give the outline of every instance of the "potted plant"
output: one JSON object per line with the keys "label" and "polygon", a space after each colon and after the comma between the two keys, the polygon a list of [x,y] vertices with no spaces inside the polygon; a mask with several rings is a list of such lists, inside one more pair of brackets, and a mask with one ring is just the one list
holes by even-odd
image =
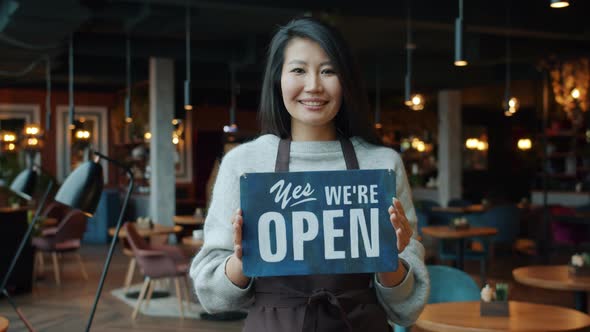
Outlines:
{"label": "potted plant", "polygon": [[461,218],[453,218],[449,226],[450,227],[454,229],[459,230],[468,229],[470,226],[468,221],[467,218],[463,217],[459,217]]}
{"label": "potted plant", "polygon": [[482,316],[509,316],[508,288],[508,284],[504,283],[497,283],[494,291],[487,283],[481,291],[480,314]]}
{"label": "potted plant", "polygon": [[571,258],[569,267],[569,271],[570,275],[577,276],[590,276],[590,254],[586,252],[581,254],[574,254]]}

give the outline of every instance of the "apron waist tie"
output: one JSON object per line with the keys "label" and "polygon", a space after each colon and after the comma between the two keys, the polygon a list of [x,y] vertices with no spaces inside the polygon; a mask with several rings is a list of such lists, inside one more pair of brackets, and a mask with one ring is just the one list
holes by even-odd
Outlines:
{"label": "apron waist tie", "polygon": [[315,331],[317,316],[317,308],[315,308],[318,304],[325,303],[329,304],[337,308],[340,313],[341,319],[346,325],[349,331],[353,332],[353,328],[347,317],[347,314],[340,301],[354,300],[355,304],[373,304],[377,302],[372,288],[365,289],[346,291],[342,293],[335,294],[326,289],[321,289],[315,290],[310,294],[295,292],[284,293],[276,292],[261,292],[257,291],[255,296],[257,305],[268,306],[279,308],[285,308],[301,306],[306,306],[306,311],[302,331]]}

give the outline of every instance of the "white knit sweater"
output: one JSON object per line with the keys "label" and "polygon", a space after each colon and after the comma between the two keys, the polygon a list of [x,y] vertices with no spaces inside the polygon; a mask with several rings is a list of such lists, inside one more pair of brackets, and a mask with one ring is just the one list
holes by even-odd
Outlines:
{"label": "white knit sweater", "polygon": [[[240,205],[239,184],[239,176],[244,173],[261,172],[274,172],[279,140],[275,135],[264,135],[251,142],[245,143],[232,150],[223,158],[213,192],[213,196],[205,224],[205,244],[192,262],[190,273],[200,302],[207,311],[214,312],[225,311],[248,307],[254,300],[252,282],[245,290],[236,286],[225,276],[225,263],[233,251],[233,236],[231,216]],[[401,284],[390,288],[375,282],[377,296],[391,321],[404,326],[412,324],[420,314],[428,298],[429,286],[428,274],[423,261],[424,249],[420,242],[413,239],[400,255],[408,270],[408,274]],[[359,162],[360,169],[392,169],[396,172],[397,198],[401,201],[411,226],[416,230],[416,217],[406,173],[399,154],[390,148],[372,145],[361,139],[355,137],[351,139]],[[339,141],[298,142],[294,141],[291,145],[289,170],[294,171],[344,170],[346,167]]]}

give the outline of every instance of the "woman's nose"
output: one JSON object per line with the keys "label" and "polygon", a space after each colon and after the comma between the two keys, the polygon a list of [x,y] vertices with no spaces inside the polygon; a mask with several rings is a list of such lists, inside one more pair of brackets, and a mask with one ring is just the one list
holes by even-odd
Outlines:
{"label": "woman's nose", "polygon": [[322,91],[323,88],[321,80],[320,75],[316,74],[308,74],[306,78],[305,87],[305,91],[308,92],[318,92]]}

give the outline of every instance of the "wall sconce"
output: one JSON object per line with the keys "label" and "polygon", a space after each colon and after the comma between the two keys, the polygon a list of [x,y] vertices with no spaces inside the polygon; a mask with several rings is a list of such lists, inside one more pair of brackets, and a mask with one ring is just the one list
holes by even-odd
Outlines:
{"label": "wall sconce", "polygon": [[152,138],[151,132],[147,132],[145,133],[144,134],[144,140],[147,144],[148,143],[151,141],[151,136]]}
{"label": "wall sconce", "polygon": [[23,137],[22,142],[23,146],[26,151],[35,152],[39,151],[42,147],[43,143],[43,133],[38,124],[27,124],[23,130]]}
{"label": "wall sconce", "polygon": [[76,131],[75,136],[76,139],[82,141],[87,141],[89,140],[91,135],[89,131],[81,129],[80,129]]}
{"label": "wall sconce", "polygon": [[522,138],[518,140],[517,145],[518,149],[525,151],[526,150],[530,150],[532,147],[532,141],[528,138]]}
{"label": "wall sconce", "polygon": [[1,148],[2,152],[15,152],[16,150],[17,136],[15,133],[8,131],[0,131],[0,140]]}
{"label": "wall sconce", "polygon": [[478,139],[479,138],[468,138],[465,143],[465,147],[470,150],[473,150],[484,151],[488,150],[488,145],[487,141]]}

